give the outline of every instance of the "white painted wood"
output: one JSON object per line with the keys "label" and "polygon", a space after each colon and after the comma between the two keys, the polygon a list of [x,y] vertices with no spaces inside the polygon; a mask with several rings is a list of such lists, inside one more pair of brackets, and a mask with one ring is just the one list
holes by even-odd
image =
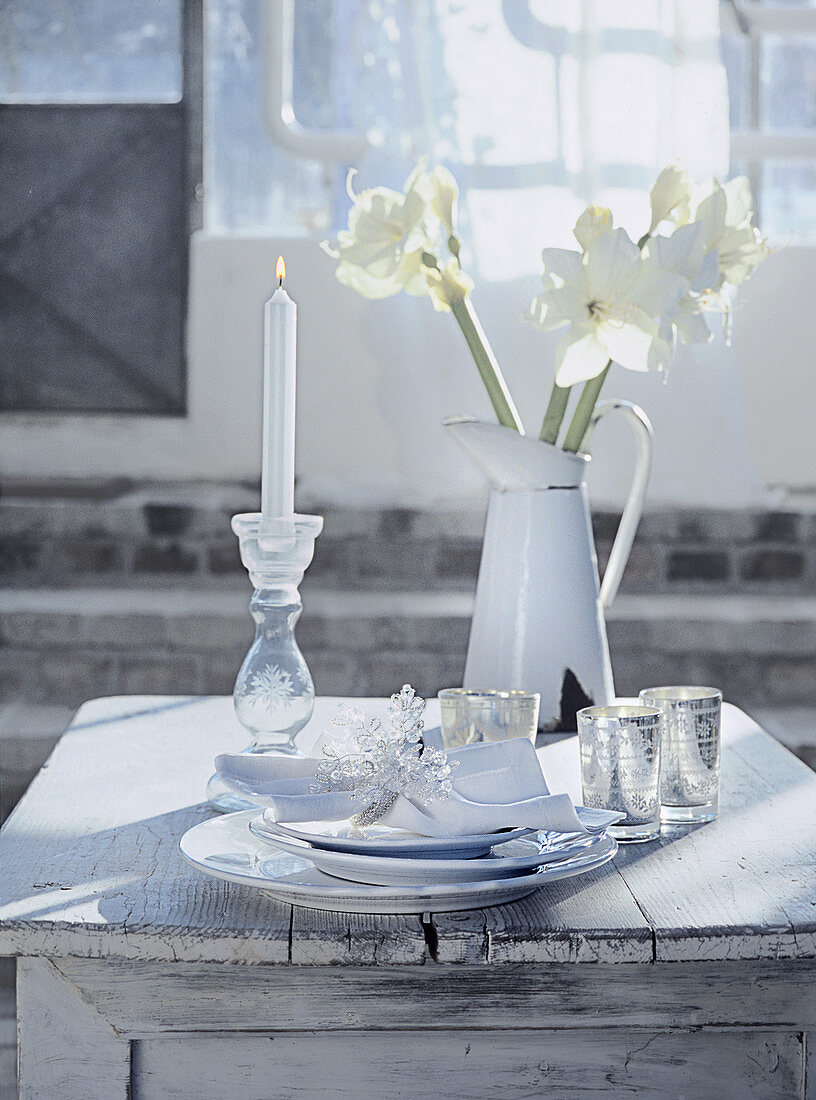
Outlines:
{"label": "white painted wood", "polygon": [[148,1040],[134,1045],[133,1081],[135,1094],[143,1100],[203,1099],[239,1096],[244,1100],[341,1098],[461,1098],[465,1100],[527,1096],[586,1097],[602,1092],[617,1096],[682,1097],[686,1100],[787,1100],[800,1095],[803,1085],[803,1050],[799,1036],[776,1032],[711,1031],[703,1035],[689,1030],[666,1031],[621,1029],[612,1031],[467,1031],[454,1034],[403,1032],[269,1034],[252,1036],[216,1035],[198,1038]]}
{"label": "white painted wood", "polygon": [[[124,697],[87,703],[4,828],[0,842],[0,863],[8,869],[0,897],[0,952],[10,953],[258,963],[288,963],[292,910],[259,892],[207,878],[188,867],[177,853],[177,840],[190,826],[212,815],[202,798],[216,752],[243,748],[248,737],[235,718],[231,699]],[[313,935],[306,931],[295,953],[295,961],[339,961],[331,942],[346,942],[345,962],[421,962],[426,954],[424,932],[417,917],[390,918],[375,929],[369,918],[341,917],[342,934],[328,931],[340,925],[316,915]],[[329,725],[338,700],[320,699],[313,725],[318,732]]]}
{"label": "white painted wood", "polygon": [[[181,861],[175,846],[182,831],[209,814],[201,800],[214,753],[245,744],[229,699],[141,698],[98,700],[84,707],[0,835],[0,951],[41,958],[21,961],[22,1096],[125,1096],[129,1074],[124,1053],[133,1040],[133,1095],[188,1096],[264,1096],[421,1095],[614,1094],[717,1097],[803,1095],[805,1049],[816,1025],[816,777],[734,708],[725,708],[722,813],[719,822],[665,836],[659,843],[622,850],[612,866],[550,887],[514,904],[471,913],[386,917],[328,914],[280,905],[262,894],[203,877]],[[551,787],[578,794],[575,739],[562,739],[539,750]],[[320,700],[312,733],[327,726],[337,700]],[[62,1078],[79,1081],[76,1093],[64,1090]],[[435,1080],[425,1070],[443,1067]]]}
{"label": "white painted wood", "polygon": [[290,961],[295,964],[314,964],[352,966],[378,964],[422,964],[427,958],[425,935],[419,917],[334,913],[293,906],[292,913],[291,944]]}
{"label": "white painted wood", "polygon": [[[749,717],[727,703],[724,708],[721,819],[694,829],[678,828],[652,844],[623,846],[613,863],[627,890],[617,892],[610,868],[543,890],[512,905],[477,912],[433,915],[433,924],[439,938],[435,956],[439,962],[630,961],[646,956],[664,960],[782,958],[806,957],[816,954],[816,775],[765,734]],[[560,738],[537,750],[552,789],[565,789],[580,801],[580,779],[575,738]]]}
{"label": "white painted wood", "polygon": [[0,1097],[13,1097],[17,1095],[16,1087],[17,1077],[17,1033],[16,1000],[13,988],[0,986]]}
{"label": "white painted wood", "polygon": [[130,1043],[118,1036],[114,1028],[83,1000],[76,989],[47,960],[22,958],[18,964],[19,1094],[21,1100],[130,1100]]}
{"label": "white painted wood", "polygon": [[[183,864],[176,850],[177,839],[190,825],[208,816],[202,793],[216,751],[241,747],[245,739],[229,699],[133,697],[87,703],[0,835],[0,860],[7,871],[0,899],[0,951],[56,957],[70,955],[197,962],[353,965],[441,962],[475,963],[590,962],[810,957],[816,952],[816,777],[734,708],[725,707],[722,814],[719,821],[695,830],[680,830],[658,843],[622,849],[614,864],[578,879],[552,885],[515,904],[467,914],[440,915],[427,919],[354,917],[291,909],[255,892],[205,878]],[[577,795],[577,754],[574,739],[565,739],[538,750],[551,786]],[[322,699],[310,728],[314,735],[329,724],[337,700]]]}
{"label": "white painted wood", "polygon": [[664,835],[658,843],[623,849],[614,862],[655,932],[656,958],[664,961],[804,957],[816,955],[816,774],[769,738],[754,721],[732,707],[724,708],[724,743],[719,820],[694,829],[678,829]]}
{"label": "white painted wood", "polygon": [[121,1034],[136,1038],[167,1032],[256,1029],[263,1026],[280,1031],[311,1029],[348,1030],[376,1028],[438,1030],[582,1026],[587,1028],[717,1026],[780,1027],[790,1031],[816,1028],[816,961],[750,962],[738,967],[729,962],[576,966],[572,963],[497,967],[471,966],[280,967],[150,963],[62,959],[54,965],[80,990],[83,998]]}
{"label": "white painted wood", "polygon": [[653,957],[653,932],[619,875],[607,866],[574,879],[554,882],[513,904],[467,912],[433,914],[433,956],[438,963],[474,963],[599,962],[616,963],[651,962]]}

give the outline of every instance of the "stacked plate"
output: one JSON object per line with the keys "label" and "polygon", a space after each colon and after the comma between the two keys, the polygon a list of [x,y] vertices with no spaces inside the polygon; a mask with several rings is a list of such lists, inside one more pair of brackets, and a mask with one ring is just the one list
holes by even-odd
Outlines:
{"label": "stacked plate", "polygon": [[391,914],[460,910],[504,903],[526,896],[547,882],[579,875],[602,865],[614,856],[618,845],[605,831],[620,815],[577,807],[586,834],[541,833],[526,829],[508,829],[497,833],[441,838],[427,837],[384,826],[356,829],[348,822],[314,822],[284,825],[275,821],[269,811],[251,810],[208,820],[188,831],[178,844],[183,857],[205,874],[267,891],[280,901],[323,910]]}

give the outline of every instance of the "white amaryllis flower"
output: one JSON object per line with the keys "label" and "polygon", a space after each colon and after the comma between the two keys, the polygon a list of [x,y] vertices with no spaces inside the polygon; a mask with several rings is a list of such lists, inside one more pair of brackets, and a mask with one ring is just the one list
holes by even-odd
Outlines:
{"label": "white amaryllis flower", "polygon": [[597,236],[589,242],[584,254],[560,249],[545,249],[542,254],[544,291],[532,304],[529,319],[545,330],[569,326],[556,351],[556,384],[562,388],[586,381],[600,374],[611,360],[630,370],[646,371],[655,367],[649,356],[659,329],[655,318],[674,307],[688,288],[688,281],[681,276],[644,263],[640,252],[623,229],[619,229]]}
{"label": "white amaryllis flower", "polygon": [[579,216],[573,231],[574,235],[583,250],[590,244],[596,237],[613,230],[613,218],[612,213],[608,208],[591,205]]}
{"label": "white amaryllis flower", "polygon": [[725,283],[736,286],[747,280],[769,251],[758,230],[751,224],[752,212],[752,200],[749,182],[746,177],[738,177],[721,186],[715,179],[710,185],[710,193],[700,200],[693,218],[702,225],[707,251],[717,249],[719,269],[718,289]]}
{"label": "white amaryllis flower", "polygon": [[335,274],[338,280],[369,299],[390,297],[403,289],[415,296],[429,296],[435,310],[452,312],[463,333],[500,424],[523,433],[523,425],[469,298],[474,283],[460,268],[460,243],[456,234],[458,187],[452,174],[441,165],[428,172],[424,158],[409,176],[402,193],[384,187],[356,194],[348,187],[354,205],[350,213],[348,229],[339,234],[335,246],[323,241],[323,250],[340,261]]}
{"label": "white amaryllis flower", "polygon": [[688,223],[692,196],[692,183],[686,170],[678,164],[668,166],[662,170],[650,191],[651,221],[648,233],[652,234],[662,221],[671,219],[681,226]]}
{"label": "white amaryllis flower", "polygon": [[431,208],[449,237],[456,234],[457,224],[457,212],[459,193],[457,182],[451,172],[443,166],[436,166],[427,176],[431,189]]}
{"label": "white amaryllis flower", "polygon": [[[458,263],[448,263],[439,268],[437,258],[443,249],[459,251],[456,230],[458,187],[453,175],[441,165],[428,172],[423,158],[407,179],[403,193],[382,187],[354,193],[349,175],[348,190],[354,204],[349,214],[349,228],[339,233],[335,247],[324,241],[321,247],[339,262],[336,272],[337,280],[369,299],[381,299],[405,291],[414,296],[429,295],[436,310],[448,310],[452,301],[461,300],[469,294],[474,283],[458,269]],[[430,257],[430,263],[423,262],[423,253]]]}
{"label": "white amaryllis flower", "polygon": [[676,229],[670,236],[651,237],[644,249],[644,266],[670,272],[687,280],[688,289],[673,307],[662,313],[659,334],[653,353],[662,368],[667,367],[676,339],[685,344],[708,342],[712,336],[703,316],[703,311],[718,283],[719,274],[717,249],[708,251],[703,227],[698,221]]}
{"label": "white amaryllis flower", "polygon": [[354,204],[349,214],[348,229],[339,232],[335,248],[323,241],[321,248],[339,261],[336,276],[340,282],[351,287],[366,298],[375,299],[389,297],[404,289],[410,294],[421,296],[428,292],[421,256],[438,229],[438,221],[430,206],[435,193],[422,162],[405,181],[404,194],[383,186],[355,193],[351,187],[352,172],[349,176],[348,190]]}
{"label": "white amaryllis flower", "polygon": [[467,298],[474,286],[473,280],[462,271],[457,260],[451,259],[441,268],[427,268],[425,274],[429,294],[434,308],[438,312],[445,312],[450,311],[452,305]]}

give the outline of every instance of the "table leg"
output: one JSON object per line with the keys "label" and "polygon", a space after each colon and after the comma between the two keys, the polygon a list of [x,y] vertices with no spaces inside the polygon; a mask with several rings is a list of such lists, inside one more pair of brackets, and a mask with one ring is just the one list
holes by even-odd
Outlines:
{"label": "table leg", "polygon": [[47,959],[20,958],[18,962],[17,993],[19,1040],[19,1100],[127,1100],[130,1084],[130,1043],[125,1039],[119,1038],[114,1028],[83,1000],[75,986],[64,978]]}

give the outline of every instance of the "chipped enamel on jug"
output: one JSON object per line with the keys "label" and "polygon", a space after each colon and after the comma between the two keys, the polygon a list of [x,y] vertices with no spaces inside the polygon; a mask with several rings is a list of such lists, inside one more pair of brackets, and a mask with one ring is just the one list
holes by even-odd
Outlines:
{"label": "chipped enamel on jug", "polygon": [[591,423],[614,410],[625,415],[636,431],[637,453],[633,478],[602,584],[599,577],[584,475],[591,456],[566,452],[555,446],[495,424],[484,423],[471,417],[450,417],[444,422],[447,429],[487,477],[491,487],[463,687],[474,689],[496,688],[535,691],[541,695],[540,730],[576,730],[575,712],[585,706],[609,704],[615,696],[604,617],[617,592],[641,514],[652,458],[652,428],[643,410],[629,402],[616,400],[600,403]]}

